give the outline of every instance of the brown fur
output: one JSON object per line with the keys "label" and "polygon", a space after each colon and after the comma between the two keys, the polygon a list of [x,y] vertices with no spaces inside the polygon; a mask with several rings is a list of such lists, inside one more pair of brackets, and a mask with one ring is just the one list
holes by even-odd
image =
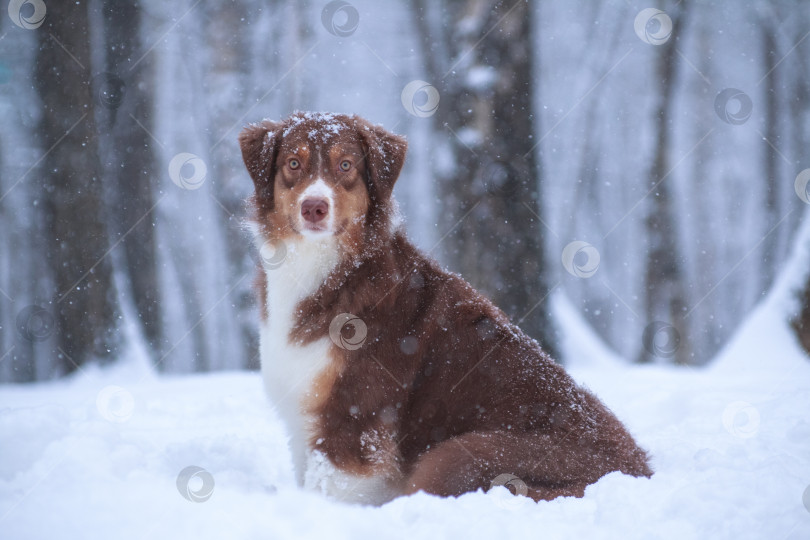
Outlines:
{"label": "brown fur", "polygon": [[[337,172],[330,181],[345,199],[346,216],[359,215],[363,219],[342,223],[338,236],[342,259],[314,294],[300,302],[298,319],[289,340],[304,344],[329,336],[330,322],[340,313],[351,313],[365,322],[369,334],[357,351],[331,347],[332,366],[315,381],[311,407],[319,422],[310,444],[325,453],[335,466],[355,474],[381,474],[403,481],[405,494],[421,490],[447,496],[488,487],[500,473],[517,475],[528,486],[528,495],[536,500],[583,495],[585,487],[613,470],[640,477],[652,475],[647,456],[619,421],[593,394],[580,387],[500,310],[457,275],[451,274],[423,255],[390,222],[392,214],[391,192],[403,164],[407,145],[403,139],[357,117],[337,116],[341,133],[321,139],[323,153],[333,162],[348,154],[354,159],[354,175],[343,185]],[[303,162],[312,160],[300,147],[302,130],[328,133],[323,120],[298,114],[280,123],[266,122],[245,128],[240,137],[243,157],[257,189],[252,199],[255,220],[270,241],[297,234],[288,221],[290,194],[297,192],[283,163],[293,154]],[[370,438],[375,440],[375,452],[368,451]]]}

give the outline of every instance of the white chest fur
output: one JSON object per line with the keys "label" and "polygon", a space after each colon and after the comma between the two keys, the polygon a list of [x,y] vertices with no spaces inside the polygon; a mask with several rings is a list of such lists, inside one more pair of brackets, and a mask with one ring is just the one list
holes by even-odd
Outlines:
{"label": "white chest fur", "polygon": [[328,350],[333,343],[327,338],[302,346],[290,343],[289,333],[296,319],[296,306],[303,298],[314,293],[337,263],[338,257],[337,245],[333,237],[321,239],[303,239],[285,243],[286,254],[280,264],[276,263],[280,256],[273,257],[273,264],[266,265],[268,318],[263,322],[260,333],[260,349],[263,380],[267,391],[288,429],[296,474],[299,484],[303,484],[312,419],[305,411],[303,403],[310,395],[314,380],[329,362]]}
{"label": "white chest fur", "polygon": [[309,448],[314,419],[304,405],[313,398],[314,381],[330,362],[329,350],[334,345],[328,337],[303,346],[289,342],[289,333],[296,319],[296,307],[301,300],[315,292],[338,262],[337,244],[331,237],[322,239],[305,239],[286,243],[286,253],[281,264],[276,263],[281,256],[271,257],[273,264],[266,264],[268,319],[263,322],[260,331],[260,347],[262,374],[266,390],[287,427],[296,475],[299,484],[341,500],[375,504],[380,504],[394,497],[398,491],[394,485],[383,478],[371,477],[358,477],[335,469],[324,455]]}

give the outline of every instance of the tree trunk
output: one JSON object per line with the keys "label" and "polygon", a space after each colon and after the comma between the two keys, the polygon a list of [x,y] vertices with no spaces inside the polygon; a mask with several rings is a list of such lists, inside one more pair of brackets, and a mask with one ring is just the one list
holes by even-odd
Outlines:
{"label": "tree trunk", "polygon": [[[218,139],[234,126],[234,110],[252,98],[237,89],[261,88],[260,96],[267,90],[264,86],[251,87],[251,36],[258,27],[263,35],[277,30],[268,28],[255,15],[263,8],[261,3],[241,2],[241,3],[208,5],[206,16],[209,25],[206,34],[207,45],[212,52],[207,78],[210,86],[207,95],[212,127],[207,143],[212,149],[210,169],[217,181],[208,187],[213,191],[226,240],[227,257],[230,279],[235,280],[246,274],[255,273],[255,260],[247,255],[252,248],[251,239],[245,232],[240,218],[244,213],[245,202],[244,177],[241,170],[233,166],[233,147],[227,144],[217,144]],[[260,369],[257,337],[255,296],[250,280],[245,279],[230,295],[239,334],[236,344],[242,348],[243,353],[233,357],[245,360],[240,365],[230,364],[228,368]],[[242,32],[234,34],[233,29],[242,26],[247,19],[251,24]],[[270,42],[280,42],[280,35],[269,35],[266,39]],[[272,5],[273,11],[287,9],[276,1]],[[301,23],[295,26],[298,33],[305,31]],[[269,73],[263,70],[260,77],[266,81]],[[299,11],[307,7],[303,3],[295,5]],[[292,54],[298,59],[305,49]]]}
{"label": "tree trunk", "polygon": [[[778,59],[777,46],[774,34],[776,30],[770,21],[764,20],[761,25],[764,70],[767,74],[765,78],[765,129],[766,147],[764,151],[763,167],[765,208],[764,209],[765,220],[763,235],[771,230],[780,220],[784,211],[780,206],[778,181],[780,175],[777,152],[768,145],[779,147],[780,121],[778,91],[779,85],[777,79],[776,63]],[[762,294],[768,290],[773,282],[777,268],[777,251],[780,246],[777,235],[769,241],[763,243],[763,252],[759,264],[761,269],[759,289]]]}
{"label": "tree trunk", "polygon": [[37,134],[46,153],[40,175],[45,186],[43,198],[49,242],[47,260],[54,277],[55,287],[53,305],[58,334],[59,360],[62,372],[70,372],[89,360],[115,357],[119,340],[117,329],[118,312],[112,277],[111,261],[107,256],[110,245],[103,217],[101,170],[94,118],[94,106],[89,87],[90,51],[88,25],[88,9],[85,4],[69,2],[48,3],[48,14],[42,27],[37,30],[39,45],[35,69],[35,85],[42,102],[42,115]]}
{"label": "tree trunk", "polygon": [[[810,355],[810,271],[805,264],[805,271],[801,290],[796,291],[796,297],[799,303],[798,310],[790,322],[801,347]],[[799,257],[806,261],[810,256],[810,207],[804,213],[802,224],[796,234],[794,252],[800,254]]]}
{"label": "tree trunk", "polygon": [[105,29],[106,73],[95,76],[93,88],[101,131],[106,134],[102,139],[102,144],[107,147],[104,153],[105,179],[110,187],[107,191],[115,216],[110,222],[114,238],[121,239],[124,255],[124,268],[139,323],[155,360],[167,347],[163,341],[156,256],[153,209],[154,201],[153,184],[156,180],[156,141],[152,139],[154,78],[150,55],[143,56],[145,51],[140,39],[141,8],[139,0],[104,0],[103,10]]}
{"label": "tree trunk", "polygon": [[686,6],[682,5],[677,13],[668,11],[673,23],[672,38],[665,44],[656,46],[657,59],[655,73],[658,90],[654,121],[656,133],[654,155],[649,174],[649,186],[654,188],[652,195],[652,203],[645,221],[648,239],[648,249],[645,267],[645,310],[647,325],[639,358],[640,362],[662,361],[688,364],[691,360],[690,349],[684,320],[686,312],[682,259],[677,238],[676,222],[669,184],[672,179],[666,177],[672,166],[670,158],[673,91],[675,86],[676,64],[676,38],[686,12]]}
{"label": "tree trunk", "polygon": [[[806,154],[806,147],[810,134],[810,91],[807,82],[810,71],[810,62],[807,55],[802,55],[799,61],[795,62],[791,71],[792,77],[789,94],[793,97],[788,102],[791,125],[792,156],[795,156],[797,164],[795,175],[803,168],[799,159]],[[810,355],[810,272],[808,272],[803,288],[798,294],[801,303],[798,314],[792,323],[798,339],[804,350]],[[805,35],[807,18],[803,17],[794,23],[794,30],[791,34],[793,43],[797,43]],[[792,197],[793,204],[797,205],[800,211],[795,211],[796,222],[800,222],[800,217],[803,211],[805,220],[810,220],[810,214],[804,202]],[[796,242],[801,242],[803,238],[808,244],[805,249],[810,251],[810,238],[806,235],[802,237],[801,231],[808,229],[799,227],[799,231],[796,235]],[[801,2],[793,2],[787,7],[797,10],[801,7]],[[788,11],[793,14],[800,11]]]}
{"label": "tree trunk", "polygon": [[810,355],[810,274],[799,296],[801,304],[800,310],[798,316],[791,322],[796,333],[798,340],[805,351]]}
{"label": "tree trunk", "polygon": [[489,295],[526,333],[538,340],[547,351],[556,357],[556,334],[549,317],[550,303],[541,221],[539,166],[536,157],[535,123],[532,102],[534,98],[532,14],[529,3],[486,0],[447,1],[441,5],[445,20],[454,23],[432,28],[427,5],[423,0],[414,0],[417,23],[422,39],[427,67],[441,100],[433,121],[446,140],[446,159],[453,164],[452,169],[436,171],[441,204],[439,221],[442,234],[447,234],[440,246],[450,268],[459,272],[477,288]]}

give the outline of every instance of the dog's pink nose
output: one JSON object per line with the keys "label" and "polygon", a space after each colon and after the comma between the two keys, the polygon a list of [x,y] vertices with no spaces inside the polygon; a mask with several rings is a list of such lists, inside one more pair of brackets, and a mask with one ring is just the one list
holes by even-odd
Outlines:
{"label": "dog's pink nose", "polygon": [[303,201],[301,205],[301,214],[304,219],[309,222],[316,223],[326,218],[328,211],[328,202],[324,199],[320,199],[308,198]]}

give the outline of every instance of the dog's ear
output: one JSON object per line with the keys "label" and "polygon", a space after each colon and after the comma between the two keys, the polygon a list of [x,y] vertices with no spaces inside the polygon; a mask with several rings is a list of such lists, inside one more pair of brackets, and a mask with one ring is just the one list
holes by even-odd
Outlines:
{"label": "dog's ear", "polygon": [[383,202],[389,198],[404,163],[407,150],[407,142],[404,137],[388,132],[383,128],[356,117],[355,119],[358,132],[364,146],[369,191],[369,195],[372,200]]}
{"label": "dog's ear", "polygon": [[251,124],[244,128],[238,137],[244,163],[254,183],[256,200],[263,208],[272,209],[273,205],[273,187],[275,172],[275,161],[280,145],[282,123],[265,120],[256,124]]}

